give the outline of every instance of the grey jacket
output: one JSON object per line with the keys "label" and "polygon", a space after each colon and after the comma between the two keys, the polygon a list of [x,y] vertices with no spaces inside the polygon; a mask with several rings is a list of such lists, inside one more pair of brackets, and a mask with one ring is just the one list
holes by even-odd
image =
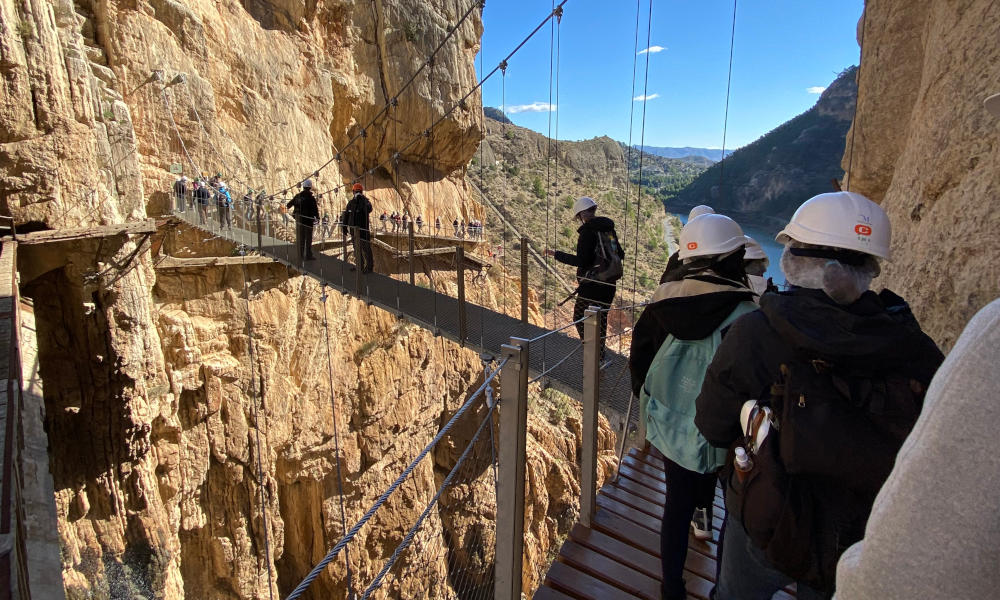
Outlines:
{"label": "grey jacket", "polygon": [[995,598],[1000,596],[1000,515],[995,506],[1000,493],[1000,394],[996,367],[1000,364],[1000,298],[981,310],[969,323],[930,385],[920,418],[899,452],[893,471],[879,493],[866,528],[864,539],[850,547],[842,556],[837,568],[836,595],[837,600],[940,598]]}

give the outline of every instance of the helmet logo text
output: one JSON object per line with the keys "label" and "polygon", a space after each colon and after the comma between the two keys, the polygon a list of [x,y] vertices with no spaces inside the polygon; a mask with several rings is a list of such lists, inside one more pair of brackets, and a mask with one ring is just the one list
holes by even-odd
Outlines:
{"label": "helmet logo text", "polygon": [[698,248],[698,246],[697,242],[689,242],[687,245],[687,249],[690,250],[694,250]]}
{"label": "helmet logo text", "polygon": [[858,224],[855,228],[855,232],[860,235],[865,236],[872,236],[872,229],[869,225]]}

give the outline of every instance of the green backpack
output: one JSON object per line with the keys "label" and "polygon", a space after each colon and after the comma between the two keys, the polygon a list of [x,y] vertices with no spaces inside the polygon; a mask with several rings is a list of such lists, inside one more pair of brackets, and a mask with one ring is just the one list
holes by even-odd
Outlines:
{"label": "green backpack", "polygon": [[670,460],[689,470],[701,473],[713,472],[725,463],[726,449],[713,448],[695,427],[696,399],[699,395],[706,372],[722,340],[722,331],[739,317],[758,308],[753,302],[742,301],[732,312],[709,336],[698,340],[682,340],[670,335],[661,345],[647,373],[640,396],[640,416],[646,423],[646,439]]}

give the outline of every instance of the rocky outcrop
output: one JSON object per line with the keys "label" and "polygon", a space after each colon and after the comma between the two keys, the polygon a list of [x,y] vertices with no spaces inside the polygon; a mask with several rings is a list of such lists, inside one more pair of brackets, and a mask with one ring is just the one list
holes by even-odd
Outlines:
{"label": "rocky outcrop", "polygon": [[1000,213],[996,211],[1000,187],[1000,122],[985,111],[982,100],[1000,91],[1000,49],[996,42],[1000,29],[1000,13],[990,0],[966,0],[958,2],[869,2],[866,16],[858,25],[859,41],[865,24],[857,114],[842,161],[851,190],[860,192],[881,203],[893,221],[892,260],[885,264],[880,282],[907,298],[927,332],[945,348],[950,348],[972,314],[997,296],[1000,277]]}

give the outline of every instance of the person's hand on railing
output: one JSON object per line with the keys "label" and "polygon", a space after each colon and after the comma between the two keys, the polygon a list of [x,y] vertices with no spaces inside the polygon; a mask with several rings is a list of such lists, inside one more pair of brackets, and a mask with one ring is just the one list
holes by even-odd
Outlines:
{"label": "person's hand on railing", "polygon": [[555,256],[556,251],[552,249],[548,248],[544,249],[544,254],[547,256]]}

